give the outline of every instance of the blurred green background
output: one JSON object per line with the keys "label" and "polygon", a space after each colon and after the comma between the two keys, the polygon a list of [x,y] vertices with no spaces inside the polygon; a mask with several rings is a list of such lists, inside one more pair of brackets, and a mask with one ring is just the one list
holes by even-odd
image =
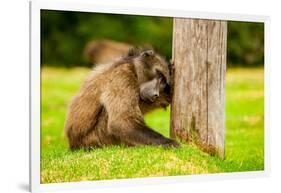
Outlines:
{"label": "blurred green background", "polygon": [[[171,58],[172,38],[172,28],[173,22],[172,18],[162,17],[137,16],[109,14],[56,11],[43,10],[41,13],[42,65],[71,67],[76,66],[92,66],[92,64],[85,60],[82,53],[86,44],[91,40],[108,39],[127,43],[131,45],[150,45],[167,58]],[[227,55],[228,67],[239,66],[249,67],[262,66],[264,58],[264,27],[263,23],[238,22],[228,21],[228,36]]]}

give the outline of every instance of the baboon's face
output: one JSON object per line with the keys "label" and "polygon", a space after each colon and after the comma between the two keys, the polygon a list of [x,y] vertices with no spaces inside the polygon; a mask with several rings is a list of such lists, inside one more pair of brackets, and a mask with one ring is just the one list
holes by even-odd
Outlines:
{"label": "baboon's face", "polygon": [[145,79],[146,81],[140,84],[140,96],[142,100],[149,102],[153,102],[161,95],[166,94],[164,95],[169,95],[170,93],[171,75],[170,67],[168,63],[160,56],[153,51],[151,50],[147,50],[142,52],[139,56],[144,65],[144,71],[143,69]]}
{"label": "baboon's face", "polygon": [[[140,96],[143,101],[149,102],[153,102],[161,95],[169,95],[170,93],[170,87],[167,83],[163,77],[157,77],[153,79],[140,85]],[[168,100],[167,102],[169,102]]]}
{"label": "baboon's face", "polygon": [[144,66],[144,76],[145,76],[147,81],[150,81],[156,78],[160,79],[168,84],[172,83],[171,82],[171,72],[169,68],[170,67],[168,62],[166,62],[166,60],[157,54],[152,50],[145,50],[140,54],[139,59],[143,62]]}

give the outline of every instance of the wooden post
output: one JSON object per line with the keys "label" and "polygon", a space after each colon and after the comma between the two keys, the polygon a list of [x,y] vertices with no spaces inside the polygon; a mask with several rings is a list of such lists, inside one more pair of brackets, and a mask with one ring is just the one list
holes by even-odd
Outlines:
{"label": "wooden post", "polygon": [[173,98],[171,108],[171,137],[179,139],[180,141],[189,143],[192,142],[198,145],[204,151],[214,155],[224,158],[225,119],[225,83],[226,61],[227,25],[226,21],[194,19],[189,19],[175,18],[173,32],[173,52],[174,72],[174,85]]}

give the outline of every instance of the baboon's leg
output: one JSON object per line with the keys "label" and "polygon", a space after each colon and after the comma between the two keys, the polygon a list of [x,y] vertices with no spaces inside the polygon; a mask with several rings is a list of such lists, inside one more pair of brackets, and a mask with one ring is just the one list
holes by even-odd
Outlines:
{"label": "baboon's leg", "polygon": [[90,148],[101,147],[101,142],[100,144],[99,136],[98,136],[96,131],[94,130],[92,131],[86,136],[82,139],[82,147],[85,148]]}
{"label": "baboon's leg", "polygon": [[172,146],[178,146],[178,144],[174,141],[168,138],[167,138],[151,129],[147,126],[145,124],[143,121],[136,121],[135,118],[132,118],[128,120],[117,120],[109,124],[110,130],[114,136],[115,136],[121,140],[121,143],[123,143],[127,145],[153,145]]}
{"label": "baboon's leg", "polygon": [[101,147],[107,145],[117,145],[121,143],[119,142],[118,144],[118,141],[114,136],[110,135],[107,133],[101,130],[97,130],[97,128],[94,128],[96,129],[88,133],[88,135],[83,138],[82,141],[81,147],[86,148],[96,148]]}
{"label": "baboon's leg", "polygon": [[159,133],[156,132],[147,126],[145,124],[141,111],[139,107],[139,102],[136,94],[125,90],[125,92],[116,93],[117,96],[111,97],[110,99],[104,100],[104,105],[106,110],[108,114],[108,132],[121,140],[121,143],[128,145],[151,145],[174,146],[179,146],[176,142],[170,139],[165,137]]}
{"label": "baboon's leg", "polygon": [[105,109],[103,107],[101,111],[99,114],[96,118],[96,124],[92,127],[90,132],[82,139],[83,147],[86,148],[90,148],[101,147],[105,145],[119,145],[120,143],[120,141],[116,138],[108,133],[107,129],[108,121],[108,117]]}

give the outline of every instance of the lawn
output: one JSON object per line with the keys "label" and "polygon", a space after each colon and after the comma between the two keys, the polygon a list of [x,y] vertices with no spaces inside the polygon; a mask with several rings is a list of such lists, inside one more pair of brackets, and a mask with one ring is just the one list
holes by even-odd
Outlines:
{"label": "lawn", "polygon": [[[208,155],[199,150],[193,145],[186,145],[182,144],[180,148],[176,149],[164,149],[160,147],[136,147],[130,148],[114,146],[90,151],[84,151],[82,150],[73,152],[69,151],[67,141],[64,135],[64,124],[67,105],[72,97],[78,90],[85,77],[89,73],[89,69],[83,68],[75,68],[71,69],[46,67],[42,69],[41,126],[41,183],[70,182],[86,180],[95,180],[160,176],[168,176],[243,171],[264,170],[264,82],[262,69],[229,69],[227,72],[226,95],[226,137],[225,141],[226,149],[226,160],[221,160],[217,157]],[[165,110],[158,110],[146,115],[145,119],[148,125],[164,135],[169,137],[169,109]]]}

